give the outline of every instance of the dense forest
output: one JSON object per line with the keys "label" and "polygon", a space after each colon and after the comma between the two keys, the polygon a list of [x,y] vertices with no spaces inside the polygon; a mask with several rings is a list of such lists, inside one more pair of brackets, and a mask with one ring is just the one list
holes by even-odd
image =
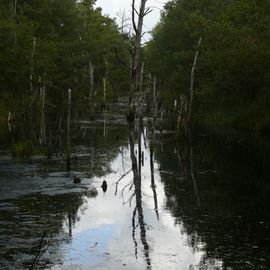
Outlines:
{"label": "dense forest", "polygon": [[67,90],[72,88],[73,113],[77,114],[83,111],[89,111],[89,99],[94,96],[97,101],[103,97],[103,78],[106,78],[108,100],[116,99],[122,91],[128,86],[129,71],[120,64],[115,55],[124,60],[128,57],[128,45],[125,37],[121,35],[114,20],[102,15],[101,8],[94,8],[95,0],[78,1],[70,0],[53,1],[49,0],[40,0],[6,1],[0,0],[0,92],[1,93],[0,106],[1,123],[6,125],[9,112],[11,113],[10,119],[16,120],[16,127],[19,132],[19,137],[24,139],[36,137],[29,133],[35,130],[35,125],[39,128],[42,111],[42,98],[44,104],[43,108],[46,116],[51,115],[56,120],[64,116],[67,100]]}
{"label": "dense forest", "polygon": [[[265,133],[269,132],[270,122],[269,114],[270,110],[270,75],[269,71],[270,61],[270,37],[269,33],[270,21],[270,2],[266,0],[178,0],[174,0],[167,3],[162,14],[162,18],[154,30],[153,39],[147,47],[147,62],[152,74],[156,74],[160,81],[163,96],[170,100],[171,105],[173,99],[183,95],[189,96],[191,72],[195,50],[200,51],[194,77],[194,87],[195,103],[193,107],[193,116],[199,124],[213,130],[222,132],[229,128],[245,131],[252,131]],[[197,47],[200,37],[202,40],[199,48]]]}
{"label": "dense forest", "polygon": [[[270,5],[269,1],[243,0],[175,0],[167,2],[161,14],[161,19],[154,29],[152,39],[140,48],[141,56],[135,68],[135,81],[137,85],[134,89],[138,91],[138,74],[145,61],[143,90],[149,89],[149,78],[157,80],[157,96],[166,109],[173,108],[174,100],[180,100],[184,97],[190,101],[191,71],[194,88],[194,104],[192,108],[192,121],[213,131],[223,132],[229,130],[251,131],[268,133],[270,129],[270,94],[269,53],[270,37],[269,33],[270,19],[269,15]],[[103,88],[106,83],[107,101],[117,101],[118,96],[128,96],[130,92],[130,61],[132,44],[142,38],[133,36],[135,32],[124,33],[123,26],[118,26],[115,20],[103,15],[101,9],[95,7],[95,0],[86,0],[82,1],[68,0],[52,1],[48,0],[34,1],[30,0],[16,1],[18,0],[0,1],[0,89],[1,93],[0,106],[0,122],[5,125],[8,117],[16,120],[19,139],[34,138],[33,130],[39,130],[43,113],[60,123],[66,112],[67,102],[67,89],[72,89],[73,116],[91,110],[94,101],[104,102]],[[194,66],[194,53],[197,52],[196,66]]]}

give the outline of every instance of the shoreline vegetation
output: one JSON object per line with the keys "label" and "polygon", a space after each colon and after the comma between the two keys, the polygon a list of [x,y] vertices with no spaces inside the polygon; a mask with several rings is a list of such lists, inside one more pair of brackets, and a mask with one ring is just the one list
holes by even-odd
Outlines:
{"label": "shoreline vegetation", "polygon": [[142,47],[140,28],[144,17],[151,10],[147,8],[147,1],[141,1],[143,9],[140,16],[133,10],[132,26],[130,30],[124,25],[117,25],[113,19],[102,15],[102,10],[94,6],[95,0],[74,1],[64,0],[53,2],[48,0],[16,2],[10,1],[0,3],[0,36],[2,41],[0,45],[0,109],[1,141],[9,140],[15,147],[15,152],[29,152],[33,146],[39,144],[44,152],[49,143],[47,138],[65,134],[68,111],[68,89],[72,90],[70,119],[94,119],[95,115],[108,109],[108,103],[126,103],[125,113],[129,115],[131,120],[151,114],[153,118],[162,117],[165,112],[179,113],[174,124],[175,129],[200,126],[208,133],[238,141],[247,136],[268,135],[270,131],[270,75],[269,71],[270,61],[269,49],[270,43],[269,31],[270,19],[266,11],[270,9],[269,1],[241,0],[218,1],[208,0],[173,0],[165,4],[160,21],[153,30],[152,39]]}

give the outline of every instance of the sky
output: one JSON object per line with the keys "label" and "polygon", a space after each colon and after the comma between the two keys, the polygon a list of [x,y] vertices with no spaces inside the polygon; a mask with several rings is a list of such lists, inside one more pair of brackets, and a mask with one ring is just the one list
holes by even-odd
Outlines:
{"label": "sky", "polygon": [[[125,10],[126,16],[130,18],[131,16],[131,6],[132,0],[97,0],[96,3],[97,8],[98,6],[102,8],[103,12],[104,15],[108,15],[113,18],[117,18],[117,14],[119,13],[123,13],[123,10]],[[148,0],[147,3],[147,7],[152,7],[153,11],[145,17],[144,26],[144,31],[147,32],[151,31],[151,30],[156,24],[159,20],[160,16],[160,12],[164,5],[168,0]],[[147,39],[151,38],[149,34],[148,33],[145,37]],[[136,0],[137,5],[139,5],[140,1],[141,0]],[[118,18],[117,21],[119,21]]]}

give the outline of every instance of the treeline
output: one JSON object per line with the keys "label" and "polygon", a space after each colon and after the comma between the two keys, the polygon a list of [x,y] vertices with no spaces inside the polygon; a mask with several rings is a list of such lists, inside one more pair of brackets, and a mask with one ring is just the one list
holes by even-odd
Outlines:
{"label": "treeline", "polygon": [[34,124],[40,126],[42,93],[46,91],[45,107],[46,115],[50,114],[54,109],[53,116],[58,119],[65,109],[67,100],[67,89],[72,89],[73,112],[84,111],[89,108],[90,75],[90,65],[94,66],[94,94],[98,101],[103,95],[103,82],[105,77],[107,90],[106,97],[111,100],[116,98],[129,87],[129,71],[118,62],[117,58],[129,61],[128,42],[120,33],[116,24],[113,20],[101,14],[101,8],[94,8],[95,0],[84,0],[80,1],[70,0],[0,0],[0,109],[1,121],[6,123],[9,112],[13,113],[11,117],[16,119],[17,125],[21,125],[21,135],[31,137],[26,133],[35,128]]}
{"label": "treeline", "polygon": [[[194,56],[196,49],[200,52],[195,72],[195,103],[193,107],[193,119],[206,126],[218,130],[229,127],[242,130],[251,130],[261,132],[270,132],[270,31],[270,2],[265,0],[174,0],[166,4],[160,23],[154,29],[153,39],[149,44],[146,51],[148,69],[159,78],[161,93],[168,100],[169,104],[173,104],[172,100],[182,95],[189,96],[191,72]],[[197,49],[198,39],[202,38],[201,45]]]}

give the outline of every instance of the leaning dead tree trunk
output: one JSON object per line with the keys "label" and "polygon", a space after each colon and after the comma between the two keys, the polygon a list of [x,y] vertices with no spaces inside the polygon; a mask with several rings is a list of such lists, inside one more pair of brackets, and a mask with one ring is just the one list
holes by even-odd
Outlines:
{"label": "leaning dead tree trunk", "polygon": [[[141,44],[142,36],[144,35],[143,30],[143,25],[144,17],[152,11],[150,8],[146,8],[146,4],[147,0],[141,0],[140,5],[139,11],[136,10],[135,4],[135,0],[132,0],[132,22],[134,33],[135,33],[134,38],[131,39],[132,48],[131,59],[131,84],[130,89],[129,108],[130,112],[134,112],[134,94],[137,90],[138,92],[140,81],[139,83],[140,78],[141,58]],[[137,23],[136,20],[136,14],[137,16]]]}
{"label": "leaning dead tree trunk", "polygon": [[192,110],[193,99],[194,93],[194,77],[195,69],[196,67],[199,54],[199,47],[201,43],[202,39],[202,37],[200,37],[197,45],[197,49],[194,58],[193,65],[191,70],[191,74],[190,91],[190,97],[188,113],[187,122],[190,123],[191,116]]}

